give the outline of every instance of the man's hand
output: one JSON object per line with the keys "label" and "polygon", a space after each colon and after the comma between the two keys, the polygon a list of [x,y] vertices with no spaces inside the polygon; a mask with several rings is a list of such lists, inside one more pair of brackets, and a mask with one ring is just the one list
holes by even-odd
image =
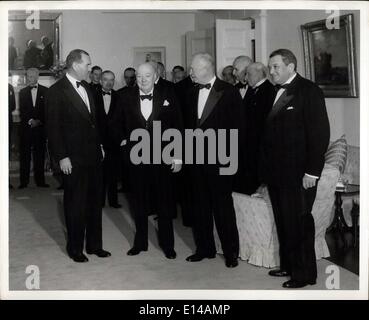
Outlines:
{"label": "man's hand", "polygon": [[72,165],[70,160],[68,157],[59,161],[60,166],[61,170],[64,174],[68,175],[72,173]]}
{"label": "man's hand", "polygon": [[303,185],[304,189],[307,189],[315,186],[316,185],[316,181],[317,179],[313,177],[311,177],[305,174],[303,178]]}
{"label": "man's hand", "polygon": [[29,122],[29,126],[30,124],[31,128],[37,127],[37,126],[41,125],[41,121],[36,119],[30,119]]}
{"label": "man's hand", "polygon": [[172,160],[171,171],[172,169],[173,173],[176,173],[180,171],[182,167],[182,161],[177,159],[173,159],[175,160]]}

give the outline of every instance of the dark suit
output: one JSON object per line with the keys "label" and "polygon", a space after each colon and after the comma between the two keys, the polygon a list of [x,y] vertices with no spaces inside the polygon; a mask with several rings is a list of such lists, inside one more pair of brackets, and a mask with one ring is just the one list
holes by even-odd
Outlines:
{"label": "dark suit", "polygon": [[9,102],[8,109],[8,116],[9,134],[9,151],[10,153],[11,145],[11,139],[13,124],[13,119],[12,112],[16,109],[16,105],[15,98],[14,89],[12,85],[8,84],[8,104]]}
{"label": "dark suit", "polygon": [[[239,250],[239,240],[235,214],[233,205],[232,192],[233,175],[220,175],[219,172],[221,165],[217,159],[215,164],[207,164],[208,152],[208,147],[206,142],[204,152],[205,164],[196,164],[188,166],[193,194],[193,207],[194,213],[193,228],[196,245],[196,253],[200,255],[207,256],[215,255],[216,251],[213,234],[213,217],[220,239],[224,255],[228,259],[238,258]],[[196,85],[189,91],[185,115],[185,128],[192,129],[198,128],[204,131],[208,129],[238,129],[242,132],[242,103],[240,95],[233,86],[217,78],[214,83],[211,89],[200,120],[198,118],[198,103],[199,89]],[[196,153],[194,149],[194,160]]]}
{"label": "dark suit", "polygon": [[[158,215],[158,224],[159,244],[164,251],[170,250],[174,248],[174,238],[172,220],[176,213],[176,208],[174,195],[173,174],[170,168],[171,165],[161,164],[144,164],[134,165],[130,160],[130,153],[131,149],[137,142],[129,141],[131,133],[136,129],[143,129],[147,130],[150,136],[150,143],[151,159],[152,161],[153,143],[153,121],[160,121],[162,132],[170,128],[182,129],[182,121],[179,108],[178,103],[173,90],[166,86],[160,87],[155,85],[153,93],[153,106],[151,115],[146,122],[141,112],[141,106],[139,88],[135,87],[125,90],[121,97],[121,106],[119,109],[121,113],[119,117],[120,126],[113,126],[120,130],[118,137],[118,142],[126,138],[128,142],[124,148],[125,160],[129,167],[129,176],[132,195],[132,206],[135,220],[136,230],[134,246],[140,249],[147,249],[148,245],[148,215],[154,212]],[[169,104],[169,106],[164,106],[165,99]],[[167,143],[162,142],[162,150]]]}
{"label": "dark suit", "polygon": [[25,69],[31,68],[32,67],[37,68],[40,66],[41,62],[41,49],[40,49],[36,47],[32,47],[30,48],[29,48],[25,51],[23,65]]}
{"label": "dark suit", "polygon": [[117,109],[119,106],[117,93],[113,90],[111,90],[111,100],[108,112],[107,114],[105,110],[102,89],[95,94],[96,112],[96,116],[100,134],[101,135],[105,156],[103,163],[103,188],[102,205],[105,205],[106,193],[108,196],[109,205],[115,205],[118,203],[117,190],[118,175],[120,163],[120,145],[114,141],[112,127],[114,119],[117,115],[116,107]]}
{"label": "dark suit", "polygon": [[52,43],[47,44],[42,50],[40,54],[41,55],[42,69],[49,69],[53,64],[54,58],[54,54],[52,46]]}
{"label": "dark suit", "polygon": [[305,190],[301,184],[305,173],[319,177],[324,165],[324,156],[328,146],[330,134],[329,123],[322,90],[316,84],[297,75],[274,105],[267,118],[261,145],[261,162],[260,167],[261,181],[267,184],[273,208],[280,246],[280,268],[291,273],[291,279],[299,281],[315,281],[317,275],[314,245],[315,234],[314,221],[311,213],[316,194],[316,186]]}
{"label": "dark suit", "polygon": [[[176,182],[177,198],[179,201],[181,208],[181,213],[182,217],[183,225],[188,226],[192,226],[193,222],[193,215],[192,194],[191,190],[192,184],[189,178],[188,166],[183,166],[182,170],[177,174],[176,178]],[[186,112],[186,100],[188,96],[188,92],[194,85],[194,84],[189,76],[184,79],[174,84],[174,89],[180,105],[182,116],[184,119]]]}
{"label": "dark suit", "polygon": [[243,99],[243,104],[245,119],[244,118],[245,128],[244,134],[245,132],[244,142],[240,149],[240,157],[239,170],[235,178],[235,185],[234,190],[238,192],[244,193],[249,195],[253,194],[260,185],[260,182],[258,178],[259,154],[261,136],[263,132],[265,121],[274,101],[275,95],[275,91],[274,87],[269,80],[265,80],[261,85],[255,88],[249,87]]}
{"label": "dark suit", "polygon": [[[45,185],[44,168],[46,145],[45,126],[45,109],[44,102],[47,88],[38,84],[36,99],[34,107],[30,87],[28,86],[22,89],[19,94],[21,124],[20,129],[20,181],[21,185],[28,185],[30,173],[31,154],[32,152],[33,164],[34,178],[37,185]],[[42,122],[39,126],[32,128],[29,124],[30,119],[39,120]]]}
{"label": "dark suit", "polygon": [[96,121],[96,114],[93,95],[87,83],[81,82],[87,93],[91,110],[90,114],[85,103],[66,76],[49,88],[46,101],[47,119],[47,131],[52,155],[58,164],[61,159],[69,157],[72,165],[72,173],[68,175],[63,174],[64,194],[64,210],[66,221],[68,237],[67,244],[67,252],[72,257],[82,253],[84,245],[84,237],[86,231],[86,251],[93,251],[102,249],[102,216],[101,201],[102,157],[101,144]]}
{"label": "dark suit", "polygon": [[102,87],[101,88],[101,84],[99,83],[95,83],[91,82],[88,84],[94,95],[95,94],[96,94],[100,92]]}

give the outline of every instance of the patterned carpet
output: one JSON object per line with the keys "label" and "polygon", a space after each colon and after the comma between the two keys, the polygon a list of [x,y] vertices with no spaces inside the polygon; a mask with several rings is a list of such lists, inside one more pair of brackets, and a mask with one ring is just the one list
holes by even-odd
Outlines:
{"label": "patterned carpet", "polygon": [[[149,229],[149,251],[131,258],[125,254],[133,242],[133,225],[131,217],[127,209],[128,205],[123,195],[119,196],[123,209],[104,208],[103,214],[104,248],[112,252],[112,257],[104,259],[89,255],[90,262],[82,264],[75,263],[66,255],[62,208],[62,192],[56,190],[56,185],[49,176],[52,187],[48,189],[38,189],[31,185],[25,190],[10,190],[9,241],[9,250],[10,262],[9,275],[10,279],[9,286],[10,290],[26,290],[26,266],[35,265],[40,269],[40,290],[47,290],[183,290],[187,289],[232,290],[279,290],[284,279],[273,278],[267,275],[268,269],[253,266],[242,260],[236,269],[225,268],[223,257],[219,255],[214,259],[191,264],[184,259],[194,251],[194,245],[191,229],[184,227],[180,218],[175,219],[175,234],[177,259],[168,261],[158,247],[154,220],[150,216]],[[332,263],[322,259],[318,263],[318,280],[317,285],[304,288],[304,290],[326,290]],[[358,290],[359,276],[339,267],[340,290]],[[245,298],[252,297],[245,292]],[[18,185],[15,180],[12,185]]]}

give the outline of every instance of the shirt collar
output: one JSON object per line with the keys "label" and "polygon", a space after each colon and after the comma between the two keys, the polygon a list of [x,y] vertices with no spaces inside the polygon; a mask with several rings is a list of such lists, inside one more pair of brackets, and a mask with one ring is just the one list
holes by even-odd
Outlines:
{"label": "shirt collar", "polygon": [[109,93],[111,94],[112,90],[106,91],[102,88],[102,92]]}
{"label": "shirt collar", "polygon": [[289,84],[290,84],[296,76],[298,74],[296,72],[282,85]]}
{"label": "shirt collar", "polygon": [[255,85],[253,88],[254,89],[258,87],[262,84],[268,79],[265,78],[261,80],[257,83]]}
{"label": "shirt collar", "polygon": [[74,87],[77,87],[77,83],[76,85],[77,80],[79,83],[80,81],[75,78],[67,72],[66,75],[66,76],[70,82],[71,82]]}
{"label": "shirt collar", "polygon": [[139,90],[140,95],[153,95],[153,92],[154,88],[148,93],[147,94],[142,91],[141,90],[140,88]]}

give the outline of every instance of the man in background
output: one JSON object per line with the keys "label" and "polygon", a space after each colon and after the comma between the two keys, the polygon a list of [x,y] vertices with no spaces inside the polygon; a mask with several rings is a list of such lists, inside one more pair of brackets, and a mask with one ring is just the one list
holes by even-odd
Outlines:
{"label": "man in background", "polygon": [[10,70],[14,70],[15,68],[15,61],[17,57],[17,51],[15,47],[14,46],[14,39],[13,37],[9,37],[8,40],[8,69]]}
{"label": "man in background", "polygon": [[102,69],[100,66],[93,66],[91,69],[90,75],[90,79],[91,81],[89,84],[94,94],[100,91],[101,89],[101,82],[100,84]]}
{"label": "man in background", "polygon": [[109,206],[115,208],[121,208],[121,206],[118,202],[117,185],[119,173],[120,159],[119,152],[120,154],[120,148],[119,144],[116,144],[112,134],[114,119],[117,113],[116,108],[118,108],[118,98],[117,93],[113,90],[115,78],[114,72],[107,70],[101,73],[101,83],[102,87],[100,91],[96,93],[95,103],[96,101],[96,114],[99,131],[101,137],[105,155],[103,162],[103,177],[102,200],[102,205],[104,208],[106,196],[108,197]]}
{"label": "man in background", "polygon": [[49,187],[49,185],[45,183],[44,169],[46,146],[45,123],[45,106],[44,104],[47,88],[39,84],[38,85],[39,70],[35,68],[28,69],[26,74],[28,86],[22,89],[19,94],[19,103],[21,123],[20,132],[20,181],[19,190],[27,187],[29,183],[31,160],[31,156],[32,154],[34,176],[35,182],[38,187]]}
{"label": "man in background", "polygon": [[185,79],[186,76],[184,68],[182,66],[176,65],[178,66],[173,67],[172,72],[172,79],[173,83],[177,83],[184,79]]}
{"label": "man in background", "polygon": [[230,83],[231,85],[235,85],[236,83],[236,78],[233,73],[233,67],[234,66],[230,65],[224,68],[222,72],[222,79],[226,82]]}
{"label": "man in background", "polygon": [[43,48],[40,54],[41,56],[41,62],[42,64],[40,68],[43,69],[48,70],[53,64],[54,58],[54,54],[52,46],[52,42],[50,42],[49,38],[45,36],[42,36],[41,38],[41,42],[43,46]]}

